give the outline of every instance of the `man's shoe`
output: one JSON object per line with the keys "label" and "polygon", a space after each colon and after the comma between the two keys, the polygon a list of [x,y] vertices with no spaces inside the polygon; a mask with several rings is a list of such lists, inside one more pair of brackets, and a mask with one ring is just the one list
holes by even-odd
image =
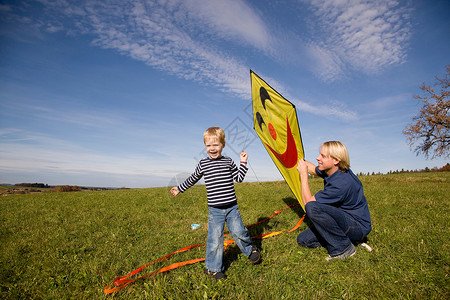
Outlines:
{"label": "man's shoe", "polygon": [[370,252],[373,250],[372,247],[371,247],[366,243],[362,243],[360,244],[361,248],[362,248],[366,249],[369,253]]}
{"label": "man's shoe", "polygon": [[261,262],[261,255],[256,245],[252,245],[252,251],[250,255],[249,256],[249,260],[250,260],[252,264],[257,264]]}
{"label": "man's shoe", "polygon": [[225,274],[222,272],[213,272],[207,269],[205,269],[205,273],[215,279],[222,279],[226,278]]}
{"label": "man's shoe", "polygon": [[335,259],[345,259],[352,256],[356,253],[356,250],[353,244],[351,243],[349,247],[342,253],[338,255],[333,256],[329,256],[325,258],[328,261]]}

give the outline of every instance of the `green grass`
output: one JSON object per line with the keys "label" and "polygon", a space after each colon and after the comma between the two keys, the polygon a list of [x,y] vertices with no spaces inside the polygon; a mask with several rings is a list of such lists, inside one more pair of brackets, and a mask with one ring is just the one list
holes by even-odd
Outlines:
{"label": "green grass", "polygon": [[[295,225],[302,214],[301,208],[288,209],[263,224],[250,228],[251,235],[281,230],[285,233],[257,242],[262,249],[263,261],[260,265],[252,266],[234,245],[227,250],[225,260],[227,280],[217,282],[203,274],[204,263],[197,263],[135,282],[119,292],[105,296],[103,289],[118,276],[122,276],[147,263],[183,247],[206,242],[208,212],[204,186],[196,186],[175,198],[169,195],[169,188],[15,195],[1,197],[0,228],[0,297],[6,299],[183,299],[187,298],[230,299],[321,299],[337,298],[354,299],[392,298],[415,299],[449,299],[449,235],[450,173],[406,174],[366,176],[361,178],[371,211],[373,230],[369,236],[369,243],[374,249],[371,253],[358,248],[356,255],[348,260],[325,262],[326,249],[305,249],[296,245],[296,235],[307,228],[306,222],[293,233],[287,231]],[[285,182],[236,184],[236,189],[244,223],[249,225],[272,215],[295,201]],[[143,271],[142,275],[172,263],[204,257],[205,247],[200,247],[174,256]],[[322,189],[322,179],[311,179],[312,192]],[[201,223],[200,229],[190,230],[190,223]]]}

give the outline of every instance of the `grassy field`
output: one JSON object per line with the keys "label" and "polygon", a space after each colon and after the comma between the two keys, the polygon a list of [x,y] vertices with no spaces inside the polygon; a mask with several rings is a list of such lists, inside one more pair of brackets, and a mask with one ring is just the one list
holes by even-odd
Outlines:
{"label": "grassy field", "polygon": [[[358,248],[356,255],[348,260],[327,262],[325,249],[305,249],[296,245],[296,235],[307,228],[306,220],[297,231],[288,233],[303,213],[299,207],[284,210],[278,216],[249,229],[252,236],[282,229],[282,234],[256,242],[262,250],[263,262],[253,267],[234,245],[227,250],[225,260],[227,280],[216,281],[203,274],[204,263],[193,264],[135,282],[115,293],[106,295],[103,289],[117,278],[149,262],[186,246],[202,243],[206,241],[208,213],[204,186],[196,186],[175,198],[169,195],[169,188],[15,195],[1,197],[0,228],[0,299],[99,299],[106,298],[129,299],[326,299],[333,298],[356,299],[450,299],[449,284],[449,238],[450,172],[365,176],[361,177],[370,206],[373,226],[368,243],[375,249],[371,252]],[[296,201],[285,182],[237,183],[236,188],[243,220],[248,226],[266,218]],[[204,257],[205,247],[199,247],[173,256],[144,270],[141,275],[176,262]],[[322,179],[311,179],[312,192],[322,189]],[[191,230],[190,223],[202,224],[198,230]]]}

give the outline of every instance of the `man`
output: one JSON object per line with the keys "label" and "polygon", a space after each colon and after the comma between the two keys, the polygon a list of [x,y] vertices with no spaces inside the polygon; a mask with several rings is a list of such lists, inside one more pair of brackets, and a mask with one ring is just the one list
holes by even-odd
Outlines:
{"label": "man", "polygon": [[[349,155],[345,145],[337,141],[328,141],[321,145],[320,154],[316,159],[318,163],[317,167],[309,161],[300,160],[297,168],[301,179],[302,199],[305,206],[306,213],[312,224],[308,229],[298,235],[297,240],[299,245],[312,248],[323,246],[328,250],[329,256],[325,259],[344,259],[354,255],[356,251],[353,243],[361,242],[371,230],[371,221],[367,201],[364,195],[362,183],[350,169]],[[308,181],[308,173],[324,178],[324,189],[312,196]]]}

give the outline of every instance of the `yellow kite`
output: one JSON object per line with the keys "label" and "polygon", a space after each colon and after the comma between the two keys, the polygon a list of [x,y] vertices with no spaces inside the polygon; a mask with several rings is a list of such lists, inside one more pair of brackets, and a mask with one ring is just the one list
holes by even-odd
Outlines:
{"label": "yellow kite", "polygon": [[254,128],[267,151],[297,199],[304,209],[303,202],[301,196],[301,188],[300,177],[296,167],[299,160],[304,158],[304,153],[295,106],[282,96],[251,70],[250,71],[253,107],[253,114]]}

